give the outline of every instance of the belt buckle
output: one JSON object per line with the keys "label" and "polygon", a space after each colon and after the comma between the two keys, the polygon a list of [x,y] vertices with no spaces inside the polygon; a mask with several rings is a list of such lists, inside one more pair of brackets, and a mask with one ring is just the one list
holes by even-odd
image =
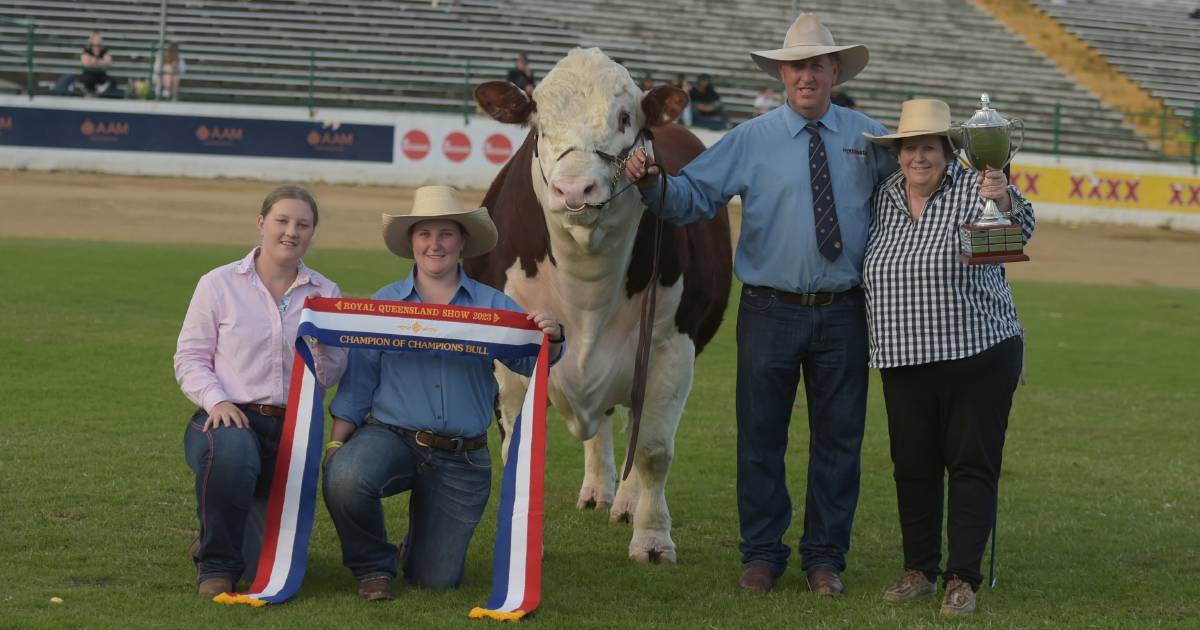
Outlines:
{"label": "belt buckle", "polygon": [[[414,440],[417,445],[427,449],[432,447],[432,433],[427,431],[418,431],[414,433]],[[427,434],[431,438],[429,443],[422,442],[421,436]]]}

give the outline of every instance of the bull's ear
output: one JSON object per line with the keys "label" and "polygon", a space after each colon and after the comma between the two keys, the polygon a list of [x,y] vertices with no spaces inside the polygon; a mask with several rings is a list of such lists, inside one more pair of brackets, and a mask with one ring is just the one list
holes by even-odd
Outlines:
{"label": "bull's ear", "polygon": [[643,95],[641,103],[647,126],[653,126],[664,125],[677,119],[688,105],[689,99],[687,93],[676,87],[668,85],[657,85]]}
{"label": "bull's ear", "polygon": [[510,124],[525,124],[536,109],[535,103],[524,90],[507,81],[489,81],[477,86],[474,91],[475,99],[483,110],[494,119],[500,122]]}

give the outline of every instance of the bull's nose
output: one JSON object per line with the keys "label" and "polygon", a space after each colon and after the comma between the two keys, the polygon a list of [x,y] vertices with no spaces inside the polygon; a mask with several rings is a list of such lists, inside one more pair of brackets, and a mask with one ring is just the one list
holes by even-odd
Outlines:
{"label": "bull's nose", "polygon": [[557,178],[552,184],[551,189],[555,199],[561,201],[568,209],[580,209],[594,198],[598,193],[598,187],[594,179],[583,177]]}

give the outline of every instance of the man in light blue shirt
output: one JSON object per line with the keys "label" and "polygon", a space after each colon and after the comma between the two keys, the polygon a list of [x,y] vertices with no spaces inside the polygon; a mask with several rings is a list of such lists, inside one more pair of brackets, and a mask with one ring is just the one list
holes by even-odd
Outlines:
{"label": "man in light blue shirt", "polygon": [[[462,581],[468,544],[484,511],[491,488],[491,461],[485,440],[498,388],[491,359],[446,353],[397,352],[357,349],[350,351],[347,369],[330,408],[335,420],[326,452],[323,485],[325,502],[341,541],[343,562],[359,582],[358,594],[367,601],[393,599],[390,584],[402,572],[409,582],[425,589],[455,588]],[[415,260],[410,276],[381,288],[373,299],[522,311],[510,297],[465,275],[459,260],[484,254],[497,243],[496,229],[484,207],[466,211],[456,190],[442,186],[428,186],[417,189],[411,213],[385,216],[384,239],[392,253]],[[409,490],[409,529],[402,552],[388,540],[381,499]],[[552,313],[530,312],[527,316],[549,337],[551,365],[562,357],[565,337]],[[501,360],[517,373],[532,375],[537,357]]]}
{"label": "man in light blue shirt", "polygon": [[662,184],[646,175],[645,159],[631,159],[625,173],[636,180],[650,209],[674,224],[706,219],[737,194],[742,200],[741,233],[735,256],[735,272],[743,284],[737,327],[738,500],[743,571],[739,584],[748,591],[770,591],[785,569],[791,549],[781,540],[792,520],[784,466],[789,424],[801,373],[804,379],[810,430],[810,444],[804,533],[799,546],[809,589],[824,597],[840,594],[859,488],[861,442],[865,423],[867,380],[867,335],[861,282],[872,192],[876,184],[896,169],[895,157],[864,139],[863,133],[886,133],[884,126],[860,113],[830,103],[832,87],[853,77],[865,67],[868,55],[864,46],[836,46],[829,31],[813,15],[801,15],[788,30],[782,49],[750,53],[759,67],[785,83],[787,104],[739,125],[668,181],[665,202],[659,207]]}

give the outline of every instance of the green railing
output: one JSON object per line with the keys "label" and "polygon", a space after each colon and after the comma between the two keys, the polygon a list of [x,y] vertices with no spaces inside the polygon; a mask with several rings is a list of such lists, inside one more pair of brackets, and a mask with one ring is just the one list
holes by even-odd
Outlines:
{"label": "green railing", "polygon": [[[0,17],[0,25],[23,29],[23,37],[13,42],[19,47],[23,44],[24,49],[23,62],[25,92],[32,100],[35,90],[35,82],[34,78],[36,53],[36,25],[32,22],[23,21]],[[5,62],[8,53],[12,51],[8,46],[4,46],[4,55],[0,57],[0,62]]]}
{"label": "green railing", "polygon": [[[504,77],[508,64],[483,62],[417,61],[364,54],[270,51],[240,53],[226,47],[189,45],[181,52],[190,63],[180,98],[195,101],[304,105],[313,117],[320,107],[365,108],[460,112],[467,122],[476,110],[472,92],[475,84]],[[1029,150],[1062,155],[1135,157],[1144,159],[1185,160],[1197,165],[1200,154],[1200,107],[1194,108],[1189,116],[1178,116],[1167,111],[1135,112],[1054,103],[1008,102],[994,93],[995,107],[1005,115],[1024,119]],[[12,27],[0,33],[0,76],[20,76],[30,97],[48,92],[38,82],[50,83],[61,74],[78,71],[78,41],[38,36],[34,24],[0,18],[0,24]],[[978,95],[928,93],[917,90],[896,91],[855,87],[851,92],[866,113],[883,121],[894,121],[904,100],[919,97],[938,98],[949,103],[953,111],[961,117],[978,107]],[[109,41],[116,61],[109,75],[131,84],[142,77],[151,85],[157,43]],[[717,79],[717,88],[727,95],[727,111],[735,122],[752,116],[748,97],[769,84],[768,80]],[[651,80],[661,83],[674,77],[652,75]],[[125,89],[127,97],[137,97],[136,90]]]}

